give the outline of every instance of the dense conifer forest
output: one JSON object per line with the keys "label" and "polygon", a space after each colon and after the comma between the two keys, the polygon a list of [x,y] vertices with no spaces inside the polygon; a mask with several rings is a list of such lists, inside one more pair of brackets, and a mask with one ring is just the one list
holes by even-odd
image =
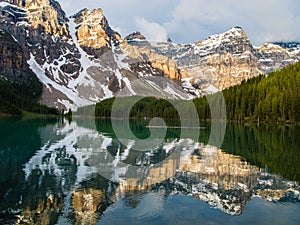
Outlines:
{"label": "dense conifer forest", "polygon": [[286,67],[279,71],[269,73],[267,76],[263,75],[242,82],[242,84],[237,86],[231,87],[223,91],[223,94],[226,102],[227,112],[227,117],[231,120],[253,120],[269,122],[270,121],[281,121],[300,122],[300,63],[299,63]]}
{"label": "dense conifer forest", "polygon": [[56,109],[45,106],[38,103],[38,101],[42,93],[42,85],[37,78],[33,75],[31,79],[25,82],[20,83],[11,81],[4,77],[0,77],[0,114],[13,115],[21,115],[22,111],[26,111],[31,112],[43,114],[58,114],[58,111]]}

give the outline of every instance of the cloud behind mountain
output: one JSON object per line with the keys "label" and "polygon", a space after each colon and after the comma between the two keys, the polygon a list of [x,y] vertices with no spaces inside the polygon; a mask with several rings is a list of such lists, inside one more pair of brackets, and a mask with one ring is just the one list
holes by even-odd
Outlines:
{"label": "cloud behind mountain", "polygon": [[[190,43],[205,38],[210,35],[223,32],[229,28],[237,25],[242,27],[256,46],[268,41],[281,41],[300,40],[300,1],[296,0],[267,0],[263,1],[257,0],[250,1],[232,0],[226,0],[222,1],[216,0],[212,0],[208,1],[204,0],[154,0],[150,2],[143,0],[128,0],[124,1],[118,0],[111,1],[105,0],[99,1],[90,0],[82,1],[61,0],[59,1],[68,14],[72,14],[82,8],[102,8],[109,21],[112,26],[119,26],[122,37],[134,31],[142,28],[147,33],[155,24],[156,28],[160,27],[161,36],[165,36],[165,31],[175,42],[184,43]],[[147,24],[152,26],[148,28],[140,25],[146,25]],[[139,18],[138,22],[136,18]]]}

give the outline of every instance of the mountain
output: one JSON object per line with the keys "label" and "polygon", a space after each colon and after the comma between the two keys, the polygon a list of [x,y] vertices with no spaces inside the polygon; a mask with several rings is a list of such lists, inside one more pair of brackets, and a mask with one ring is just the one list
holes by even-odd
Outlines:
{"label": "mountain", "polygon": [[288,65],[293,64],[299,61],[300,57],[300,43],[294,42],[275,42],[273,43],[267,43],[257,48],[259,61],[260,61],[260,70],[266,73],[269,73],[270,71],[279,70],[287,66]]}
{"label": "mountain", "polygon": [[141,41],[134,41],[130,44],[149,48],[155,52],[167,56],[172,59],[177,63],[182,75],[183,86],[187,92],[195,93],[195,88],[201,91],[198,95],[209,94],[240,83],[241,81],[258,75],[262,73],[268,73],[271,71],[278,70],[288,65],[298,62],[300,58],[300,43],[295,42],[291,43],[268,43],[259,47],[254,47],[241,27],[235,27],[223,33],[211,36],[206,39],[190,44],[161,43]]}
{"label": "mountain", "polygon": [[[257,48],[253,46],[243,30],[239,26],[219,35],[214,35],[204,40],[185,45],[172,43],[170,39],[167,43],[150,42],[138,31],[128,36],[123,39],[118,32],[111,28],[101,9],[88,10],[84,9],[68,18],[58,2],[54,0],[0,0],[0,28],[10,34],[23,52],[23,64],[33,71],[43,84],[43,92],[39,102],[49,106],[74,110],[78,107],[92,104],[114,96],[128,96],[132,95],[153,96],[165,98],[187,99],[215,92],[239,83],[243,80],[261,73],[276,70],[289,64],[299,61],[299,43],[288,44],[280,43],[269,44]],[[12,75],[5,74],[6,78],[10,79]]]}
{"label": "mountain", "polygon": [[181,76],[175,62],[164,56],[131,46],[121,39],[120,35],[110,27],[101,9],[93,10],[84,9],[69,18],[66,17],[58,2],[50,0],[38,1],[0,1],[1,19],[0,28],[8,31],[17,41],[23,50],[28,64],[42,82],[44,86],[43,94],[40,101],[49,106],[70,108],[74,109],[79,106],[89,105],[118,94],[125,95],[150,95],[173,98],[189,98],[180,85]]}

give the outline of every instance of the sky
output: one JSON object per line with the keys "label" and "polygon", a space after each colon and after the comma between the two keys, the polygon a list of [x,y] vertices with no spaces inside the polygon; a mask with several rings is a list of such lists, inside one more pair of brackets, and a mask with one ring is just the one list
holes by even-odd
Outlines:
{"label": "sky", "polygon": [[267,42],[276,41],[300,41],[300,0],[250,0],[252,1],[239,0],[139,0],[58,0],[67,14],[71,15],[83,8],[93,9],[98,8],[102,8],[104,14],[112,28],[120,33],[123,37],[135,31],[139,31],[146,36],[148,40],[163,41],[170,37],[173,42],[185,44],[195,42],[204,39],[211,35],[222,33],[228,30],[232,27],[239,26],[243,28],[249,38],[256,47]]}

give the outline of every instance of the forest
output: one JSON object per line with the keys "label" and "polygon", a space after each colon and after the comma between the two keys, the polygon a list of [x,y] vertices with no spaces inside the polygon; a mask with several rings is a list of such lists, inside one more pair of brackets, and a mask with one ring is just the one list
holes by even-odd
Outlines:
{"label": "forest", "polygon": [[[284,122],[291,123],[300,122],[300,63],[286,67],[279,71],[272,72],[267,75],[262,74],[244,81],[240,84],[226,89],[222,91],[225,100],[226,108],[227,120],[234,121],[248,121],[261,123],[278,122]],[[189,118],[190,106],[187,100],[171,100],[159,99],[152,97],[146,97],[137,102],[131,110],[130,115],[131,118],[160,117],[170,119],[179,119],[179,115],[174,106],[179,105],[186,110],[186,118]],[[212,102],[219,104],[220,98],[220,92],[211,96],[192,99],[195,105],[200,119],[205,120],[211,119],[211,113],[207,98],[210,98]],[[111,108],[115,99],[111,98],[103,101],[97,104],[95,110],[96,117],[111,117]],[[125,97],[117,109],[122,112],[129,102],[133,101],[135,97]]]}
{"label": "forest", "polygon": [[239,85],[227,89],[223,91],[223,94],[226,102],[227,114],[228,119],[240,121],[246,120],[270,122],[274,121],[281,122],[300,122],[300,63],[297,63],[286,67],[279,71],[272,72],[267,75],[263,75],[244,81]]}
{"label": "forest", "polygon": [[26,111],[31,112],[42,114],[59,114],[58,110],[42,105],[38,103],[39,99],[42,94],[42,85],[39,81],[34,74],[28,81],[20,83],[15,81],[12,81],[4,77],[0,76],[0,114],[5,115],[15,115],[22,116],[22,111]]}

